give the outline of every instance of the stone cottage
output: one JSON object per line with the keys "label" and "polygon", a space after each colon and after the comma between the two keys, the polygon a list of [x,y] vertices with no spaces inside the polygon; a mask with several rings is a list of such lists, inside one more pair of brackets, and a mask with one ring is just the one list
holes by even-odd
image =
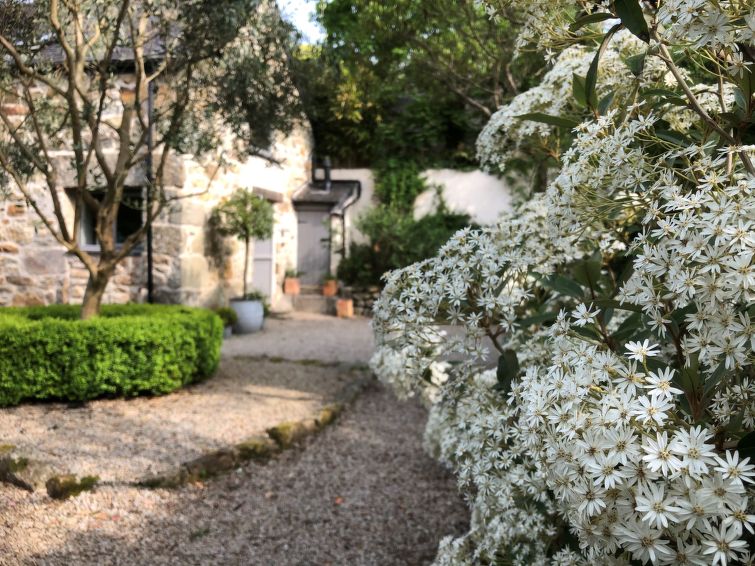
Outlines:
{"label": "stone cottage", "polygon": [[[165,185],[175,195],[193,195],[175,202],[153,225],[153,268],[154,294],[156,302],[206,306],[216,306],[241,293],[243,268],[243,245],[231,238],[220,239],[209,229],[208,220],[214,206],[238,188],[248,189],[272,202],[275,210],[275,227],[272,239],[254,242],[251,285],[269,296],[273,308],[282,306],[282,283],[286,269],[297,267],[297,219],[291,196],[310,181],[312,142],[308,125],[302,124],[286,137],[278,140],[271,152],[281,164],[276,166],[260,158],[254,158],[220,167],[210,159],[200,162],[188,155],[172,158]],[[0,202],[0,305],[38,305],[56,303],[78,303],[82,299],[89,274],[80,262],[56,242],[25,202],[12,197]],[[146,251],[143,246],[121,264],[108,286],[104,303],[144,302],[147,294],[147,270]],[[125,232],[142,223],[142,211],[134,207],[122,206],[116,230]],[[83,218],[80,237],[91,252],[97,253],[92,224]],[[67,215],[73,217],[73,203],[62,188],[59,197]],[[129,186],[139,185],[137,178]]]}

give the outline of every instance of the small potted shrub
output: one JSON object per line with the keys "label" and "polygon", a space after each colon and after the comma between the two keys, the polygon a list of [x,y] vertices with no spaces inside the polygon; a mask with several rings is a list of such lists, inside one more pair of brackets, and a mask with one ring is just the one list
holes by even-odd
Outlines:
{"label": "small potted shrub", "polygon": [[301,273],[293,269],[287,269],[285,273],[284,284],[284,294],[289,295],[300,295],[300,284],[299,277]]}
{"label": "small potted shrub", "polygon": [[261,329],[264,321],[264,296],[256,292],[249,292],[247,285],[248,278],[250,245],[252,239],[266,239],[272,237],[273,227],[273,209],[270,203],[246,190],[240,188],[229,198],[218,205],[213,212],[214,222],[220,234],[226,236],[237,236],[244,244],[243,296],[231,299],[230,303],[238,318],[234,331],[241,333],[255,332]]}
{"label": "small potted shrub", "polygon": [[323,278],[322,291],[323,296],[328,297],[332,297],[336,295],[338,290],[338,284],[335,276],[329,273]]}
{"label": "small potted shrub", "polygon": [[215,313],[220,317],[223,322],[224,326],[224,338],[229,338],[232,334],[232,327],[238,323],[238,317],[236,313],[232,308],[228,307],[220,307],[215,309]]}

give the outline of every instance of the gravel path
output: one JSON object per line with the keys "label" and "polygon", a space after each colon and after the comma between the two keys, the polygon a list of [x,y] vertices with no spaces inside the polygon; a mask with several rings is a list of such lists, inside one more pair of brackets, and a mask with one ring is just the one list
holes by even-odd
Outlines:
{"label": "gravel path", "polygon": [[234,336],[224,342],[222,355],[231,356],[240,355],[278,357],[290,360],[317,360],[325,362],[339,362],[365,364],[373,354],[373,338],[368,318],[341,319],[331,316],[303,313],[292,313],[282,318],[266,318],[264,330],[254,334]]}
{"label": "gravel path", "polygon": [[63,404],[28,404],[0,411],[0,444],[15,445],[20,455],[48,463],[59,473],[72,473],[78,476],[97,475],[103,481],[133,482],[151,475],[175,470],[180,464],[210,451],[240,442],[284,421],[303,419],[315,414],[321,407],[334,400],[346,385],[358,377],[358,372],[349,368],[245,358],[224,358],[216,375],[212,379],[165,396],[93,401],[75,409]]}
{"label": "gravel path", "polygon": [[87,565],[91,564],[264,565],[419,565],[431,560],[442,535],[463,532],[467,516],[464,505],[456,496],[454,480],[421,450],[421,436],[426,414],[418,405],[398,403],[391,394],[376,385],[369,388],[342,417],[340,421],[310,441],[304,449],[285,452],[266,465],[249,464],[235,472],[208,482],[171,491],[107,486],[64,502],[54,502],[43,496],[0,485],[0,564]]}

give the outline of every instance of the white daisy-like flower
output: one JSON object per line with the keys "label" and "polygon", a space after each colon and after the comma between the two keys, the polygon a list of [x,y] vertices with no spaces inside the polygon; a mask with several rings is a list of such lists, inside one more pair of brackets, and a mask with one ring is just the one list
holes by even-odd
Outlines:
{"label": "white daisy-like flower", "polygon": [[716,455],[716,460],[719,465],[714,469],[722,473],[726,479],[739,480],[740,482],[755,483],[755,465],[749,464],[749,457],[739,462],[739,456],[738,452],[726,451],[726,461]]}
{"label": "white daisy-like flower", "polygon": [[643,342],[633,341],[627,343],[625,347],[628,353],[628,358],[644,363],[648,357],[653,357],[659,355],[658,345],[651,345],[647,338]]}
{"label": "white daisy-like flower", "polygon": [[675,408],[669,401],[662,397],[654,396],[643,396],[638,398],[634,404],[634,408],[631,412],[631,415],[636,417],[645,424],[654,423],[658,426],[661,427],[668,418],[667,412]]}
{"label": "white daisy-like flower", "polygon": [[665,476],[672,475],[677,472],[682,468],[682,462],[672,452],[670,448],[667,432],[656,433],[656,439],[645,438],[643,444],[643,450],[645,454],[642,459],[647,465],[650,470],[658,472]]}
{"label": "white daisy-like flower", "polygon": [[703,546],[703,553],[707,555],[713,555],[711,565],[719,564],[725,566],[738,557],[738,553],[742,553],[747,550],[747,542],[739,539],[738,527],[731,525],[727,526],[722,524],[717,528],[712,529],[710,533],[706,533],[702,542]]}
{"label": "white daisy-like flower", "polygon": [[652,483],[642,490],[641,494],[636,497],[636,501],[635,510],[640,513],[644,513],[642,520],[654,526],[659,529],[669,526],[669,521],[676,523],[679,519],[677,514],[682,510],[674,504],[674,497],[670,497],[665,494],[663,484],[658,484]]}
{"label": "white daisy-like flower", "polygon": [[669,447],[673,453],[681,457],[682,461],[682,467],[686,468],[689,475],[694,478],[698,479],[704,474],[708,472],[710,466],[714,465],[717,460],[714,445],[706,442],[712,438],[712,434],[701,426],[697,426],[686,430],[680,430],[676,432],[672,441]]}
{"label": "white daisy-like flower", "polygon": [[661,396],[670,400],[675,395],[682,394],[684,391],[672,386],[672,380],[674,375],[674,371],[671,367],[657,372],[650,372],[646,378],[644,387],[650,389],[650,395]]}
{"label": "white daisy-like flower", "polygon": [[575,320],[574,325],[581,327],[585,326],[587,324],[591,324],[595,322],[595,318],[600,312],[599,308],[592,311],[589,309],[593,306],[588,307],[582,302],[571,314]]}

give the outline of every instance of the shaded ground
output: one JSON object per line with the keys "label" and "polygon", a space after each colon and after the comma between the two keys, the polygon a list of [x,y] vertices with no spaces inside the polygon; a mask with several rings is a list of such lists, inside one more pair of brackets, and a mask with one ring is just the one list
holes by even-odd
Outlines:
{"label": "shaded ground", "polygon": [[0,564],[70,564],[145,564],[376,565],[415,565],[430,562],[441,536],[462,532],[467,518],[465,507],[456,496],[455,481],[420,449],[426,414],[417,404],[399,404],[389,392],[372,385],[337,424],[313,439],[304,449],[285,452],[267,465],[251,464],[204,485],[188,486],[175,491],[106,487],[62,503],[0,485]]}

